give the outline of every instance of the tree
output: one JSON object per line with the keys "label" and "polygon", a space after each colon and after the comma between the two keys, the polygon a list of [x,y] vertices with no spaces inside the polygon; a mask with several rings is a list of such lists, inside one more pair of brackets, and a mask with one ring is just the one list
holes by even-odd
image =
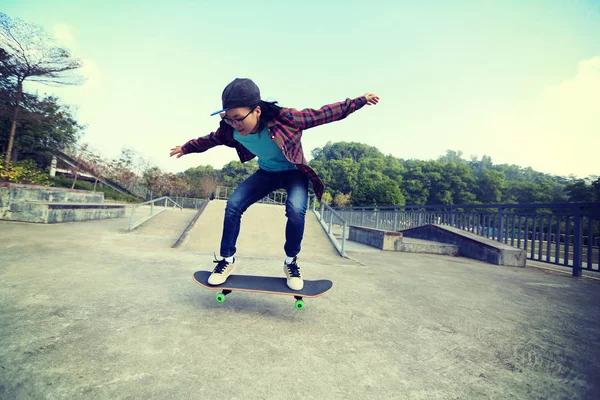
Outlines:
{"label": "tree", "polygon": [[198,189],[197,187],[196,191],[192,191],[192,196],[203,198],[207,198],[211,196],[211,194],[215,193],[218,185],[218,181],[213,177],[209,175],[206,175],[200,179]]}
{"label": "tree", "polygon": [[478,188],[476,193],[478,200],[484,203],[497,203],[500,201],[505,182],[505,177],[503,173],[498,171],[488,169],[484,169],[478,179]]}
{"label": "tree", "polygon": [[322,197],[322,201],[330,205],[332,204],[332,197],[330,193],[328,192],[324,192]]}
{"label": "tree", "polygon": [[396,182],[381,172],[385,167],[385,160],[374,158],[363,158],[360,162],[360,167],[357,188],[353,190],[350,199],[353,206],[382,206],[405,205],[405,199]]}
{"label": "tree", "polygon": [[457,164],[453,162],[444,165],[443,172],[442,172],[444,179],[448,184],[449,190],[452,195],[453,204],[467,204],[476,202],[476,196],[473,192],[476,182],[475,178],[471,169],[464,163]]}
{"label": "tree", "polygon": [[597,188],[592,185],[588,185],[585,180],[581,179],[577,179],[566,185],[565,189],[569,197],[569,202],[596,202],[596,192]]}
{"label": "tree", "polygon": [[331,172],[325,176],[329,178],[326,183],[335,193],[348,194],[356,187],[358,178],[359,164],[355,162],[350,158],[347,158],[339,160],[330,160],[329,167]]}
{"label": "tree", "polygon": [[256,158],[245,163],[235,160],[228,163],[222,168],[221,173],[221,181],[224,185],[232,187],[236,187],[245,179],[253,173],[258,169]]}
{"label": "tree", "polygon": [[406,171],[403,175],[403,180],[402,191],[407,203],[411,205],[422,205],[427,203],[430,194],[427,183],[425,170],[427,165],[424,161],[416,160],[408,160],[404,162],[404,167]]}
{"label": "tree", "polygon": [[553,200],[552,188],[548,183],[540,184],[530,182],[512,181],[510,182],[506,182],[506,187],[503,196],[503,202],[524,204],[541,203],[551,203]]}
{"label": "tree", "polygon": [[596,202],[600,202],[600,177],[596,177],[596,178],[591,184],[594,189],[595,194],[596,196],[595,200]]}
{"label": "tree", "polygon": [[[57,97],[51,96],[40,98],[34,94],[24,100],[24,106],[21,111],[18,125],[19,135],[15,137],[13,144],[13,150],[19,154],[19,158],[32,159],[41,167],[47,166],[55,150],[63,150],[77,143],[81,136],[84,127],[77,122],[70,107],[60,104]],[[10,118],[0,113],[0,129],[10,127]],[[8,135],[4,136],[0,134],[0,147],[7,145]],[[8,132],[7,128],[4,132]]]}
{"label": "tree", "polygon": [[17,18],[11,19],[6,14],[0,13],[0,73],[11,81],[14,87],[13,106],[8,144],[5,155],[5,168],[9,165],[23,93],[23,82],[28,79],[32,81],[52,85],[69,85],[82,83],[81,77],[69,73],[81,67],[81,61],[72,57],[68,50],[56,45],[51,37],[39,27],[25,22]]}
{"label": "tree", "polygon": [[383,158],[383,154],[376,148],[365,144],[354,142],[339,142],[333,143],[329,142],[321,149],[314,149],[311,154],[314,160],[339,160],[349,158],[358,163],[363,158]]}
{"label": "tree", "polygon": [[163,173],[158,167],[154,166],[147,169],[142,176],[142,180],[145,186],[149,188],[155,194],[160,193],[162,188],[161,175],[162,177]]}
{"label": "tree", "polygon": [[341,207],[343,208],[347,206],[350,202],[350,195],[339,193],[337,194],[336,194],[333,200],[333,205],[337,207]]}
{"label": "tree", "polygon": [[442,156],[438,157],[437,161],[443,164],[452,162],[457,164],[466,163],[466,162],[462,157],[463,153],[460,151],[446,150],[446,154]]}
{"label": "tree", "polygon": [[476,156],[472,156],[471,161],[467,164],[471,166],[474,176],[478,178],[482,175],[485,170],[492,169],[493,163],[491,157],[484,155],[479,162]]}

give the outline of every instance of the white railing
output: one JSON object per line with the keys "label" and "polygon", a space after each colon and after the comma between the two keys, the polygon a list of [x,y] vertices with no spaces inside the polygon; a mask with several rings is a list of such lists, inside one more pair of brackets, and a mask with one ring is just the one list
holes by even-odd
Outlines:
{"label": "white railing", "polygon": [[[312,199],[312,211],[317,216],[322,227],[325,231],[331,242],[341,256],[347,258],[345,251],[346,243],[346,239],[348,228],[348,223],[339,213],[334,210],[322,199],[320,203],[320,210],[317,212],[315,205],[317,200],[314,195],[309,195],[309,203]],[[331,229],[333,225],[338,225],[342,227],[341,244],[332,232]]]}
{"label": "white railing", "polygon": [[[173,208],[178,207],[183,211],[183,207],[177,203],[167,196],[166,196],[155,199],[137,204],[132,207],[130,222],[129,227],[129,232],[135,229],[150,219],[154,217],[167,210],[167,203],[173,203]],[[134,223],[134,218],[135,212],[138,207],[144,206],[150,204],[150,213],[149,215]],[[155,207],[155,203],[158,203],[162,201],[164,205],[155,213],[154,211]],[[157,208],[159,207],[157,204]]]}

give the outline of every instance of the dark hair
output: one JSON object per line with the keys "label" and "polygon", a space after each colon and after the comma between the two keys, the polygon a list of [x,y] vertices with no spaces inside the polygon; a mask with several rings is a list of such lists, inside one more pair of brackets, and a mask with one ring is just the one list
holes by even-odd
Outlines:
{"label": "dark hair", "polygon": [[277,101],[269,102],[261,100],[258,106],[260,106],[262,112],[260,120],[260,125],[262,129],[267,122],[275,118],[280,114],[282,107],[277,105],[276,106]]}

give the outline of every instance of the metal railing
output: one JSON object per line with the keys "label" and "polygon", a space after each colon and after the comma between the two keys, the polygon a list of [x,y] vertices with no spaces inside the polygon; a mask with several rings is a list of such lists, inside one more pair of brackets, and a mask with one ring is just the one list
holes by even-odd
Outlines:
{"label": "metal railing", "polygon": [[[316,199],[315,195],[309,195],[309,208],[312,199],[312,211],[318,218],[321,225],[327,234],[330,240],[338,252],[343,257],[347,257],[346,252],[345,252],[348,228],[348,224],[346,220],[323,200],[320,203],[320,208],[317,214],[316,209]],[[338,225],[342,227],[342,233],[340,239],[340,241],[332,231],[332,226]]]}
{"label": "metal railing", "polygon": [[195,198],[175,196],[168,196],[172,201],[178,204],[183,208],[188,209],[193,209],[197,210],[201,208],[203,204],[207,201],[207,199],[199,198]]}
{"label": "metal railing", "polygon": [[[257,202],[259,203],[274,204],[282,205],[286,203],[287,197],[287,193],[285,192],[275,191],[266,196]],[[226,186],[217,186],[215,193],[215,199],[224,200],[228,199],[231,194],[235,188],[230,187]]]}
{"label": "metal railing", "polygon": [[352,225],[395,231],[399,231],[429,224],[446,225],[461,229],[526,251],[528,259],[572,268],[574,276],[580,276],[582,269],[598,272],[600,263],[600,203],[556,203],[554,204],[497,204],[475,205],[435,205],[373,208],[367,207],[336,210],[338,214]]}
{"label": "metal railing", "polygon": [[[162,197],[137,204],[132,207],[129,228],[129,232],[135,229],[150,219],[154,217],[167,210],[167,205],[169,202],[173,204],[173,208],[178,207],[182,210],[184,208],[167,196]],[[150,214],[147,216],[136,222],[134,222],[134,217],[136,209],[142,206],[147,206],[145,205],[150,205]],[[155,206],[155,203],[160,203],[158,202],[163,202],[163,206]],[[155,214],[154,209],[158,207],[158,210]]]}

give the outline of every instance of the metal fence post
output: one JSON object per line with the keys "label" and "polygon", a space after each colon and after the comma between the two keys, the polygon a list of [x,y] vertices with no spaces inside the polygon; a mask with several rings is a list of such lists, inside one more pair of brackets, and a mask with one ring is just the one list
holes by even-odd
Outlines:
{"label": "metal fence post", "polygon": [[573,261],[573,270],[572,275],[578,277],[582,276],[582,257],[583,239],[581,210],[578,206],[576,209],[575,207],[574,224],[574,238]]}
{"label": "metal fence post", "polygon": [[131,232],[132,228],[134,219],[135,210],[135,207],[132,207],[131,212],[131,217],[130,222],[129,229]]}
{"label": "metal fence post", "polygon": [[341,252],[344,257],[345,255],[345,247],[346,241],[347,225],[347,221],[343,221],[342,237]]}
{"label": "metal fence post", "polygon": [[394,232],[398,231],[398,209],[395,209],[394,212],[394,223],[393,230]]}
{"label": "metal fence post", "polygon": [[498,243],[503,241],[504,233],[504,218],[503,213],[504,209],[499,207],[498,212],[498,226],[497,239]]}
{"label": "metal fence post", "polygon": [[325,201],[321,200],[320,205],[320,215],[319,217],[320,221],[323,221],[324,206],[324,202]]}

